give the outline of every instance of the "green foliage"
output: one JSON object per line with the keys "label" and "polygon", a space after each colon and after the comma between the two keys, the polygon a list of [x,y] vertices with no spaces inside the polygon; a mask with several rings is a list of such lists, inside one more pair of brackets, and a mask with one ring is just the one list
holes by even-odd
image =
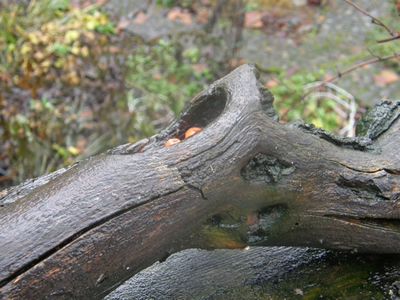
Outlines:
{"label": "green foliage", "polygon": [[[269,88],[275,97],[275,107],[280,114],[286,113],[283,121],[287,122],[301,119],[329,131],[335,132],[339,129],[343,122],[343,121],[334,110],[338,105],[335,101],[325,98],[319,99],[313,97],[309,97],[304,100],[300,100],[301,95],[305,94],[304,87],[307,84],[317,81],[319,76],[320,76],[324,73],[321,69],[318,74],[314,74],[303,72],[296,73],[288,78],[286,78],[283,72],[278,76],[279,80],[279,84]],[[292,105],[298,101],[298,105]]]}
{"label": "green foliage", "polygon": [[[37,89],[58,77],[66,83],[72,85],[78,84],[79,79],[76,73],[75,62],[77,58],[85,58],[102,47],[101,39],[97,39],[96,33],[106,34],[115,32],[113,25],[109,21],[107,15],[94,9],[86,10],[71,7],[67,0],[46,0],[32,2],[33,4],[27,7],[20,5],[7,5],[2,7],[0,15],[0,69],[3,73],[3,84],[12,84],[29,90],[34,98]],[[54,70],[56,67],[58,72]]]}
{"label": "green foliage", "polygon": [[[36,93],[39,88],[47,86],[73,86],[82,85],[85,81],[81,74],[83,62],[98,61],[107,38],[104,34],[114,32],[113,26],[108,19],[107,15],[96,10],[96,6],[90,6],[88,10],[73,8],[68,0],[46,0],[42,1],[32,1],[29,6],[19,5],[0,5],[0,140],[17,182],[29,177],[35,177],[72,163],[82,150],[75,147],[79,137],[85,130],[79,122],[79,114],[84,108],[82,103],[69,103],[54,99],[36,99]],[[30,91],[31,99],[10,99],[14,87]]]}
{"label": "green foliage", "polygon": [[[166,41],[162,40],[148,45],[135,36],[121,40],[113,36],[114,27],[105,14],[98,11],[95,5],[80,9],[72,7],[67,0],[31,1],[31,6],[16,5],[0,6],[0,144],[9,167],[15,183],[53,171],[81,159],[97,154],[117,145],[136,141],[146,136],[150,136],[170,123],[175,114],[181,111],[185,103],[215,79],[215,70],[201,61],[201,46],[185,50],[178,41],[180,37]],[[125,50],[124,43],[129,44],[129,52]],[[202,41],[196,43],[202,45]]]}
{"label": "green foliage", "polygon": [[[133,54],[129,56],[127,63],[128,67],[127,86],[132,88],[129,94],[128,101],[132,111],[134,110],[138,121],[135,127],[140,131],[150,135],[155,133],[161,126],[155,126],[151,119],[161,119],[170,112],[170,116],[175,115],[181,111],[186,101],[205,88],[205,80],[200,80],[209,78],[210,71],[207,67],[201,72],[195,72],[190,63],[197,62],[200,53],[198,49],[190,49],[184,52],[181,60],[177,58],[180,51],[180,46],[173,42],[168,42],[161,39],[157,44],[152,46],[144,45],[138,47]],[[161,127],[167,126],[169,119],[167,122],[163,123]]]}
{"label": "green foliage", "polygon": [[155,0],[156,4],[164,6],[169,7],[173,5],[178,1],[175,0],[156,0],[156,2]]}
{"label": "green foliage", "polygon": [[17,107],[12,104],[8,107],[11,111],[19,112],[13,115],[6,116],[4,122],[1,126],[2,131],[1,140],[9,142],[9,159],[18,167],[18,181],[23,180],[25,176],[38,176],[43,173],[53,171],[61,166],[72,163],[73,159],[73,154],[77,154],[72,146],[68,151],[67,147],[57,143],[65,144],[65,139],[71,138],[72,131],[67,127],[74,118],[67,114],[67,110],[61,105],[45,98],[39,100],[30,99],[28,112],[24,113],[18,111]]}

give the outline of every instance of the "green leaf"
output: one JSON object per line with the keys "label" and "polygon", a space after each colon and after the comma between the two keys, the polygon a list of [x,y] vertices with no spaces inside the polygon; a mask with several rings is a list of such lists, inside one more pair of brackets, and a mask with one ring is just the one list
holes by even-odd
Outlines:
{"label": "green leaf", "polygon": [[97,26],[96,29],[99,33],[108,34],[115,34],[116,32],[114,27],[111,23],[107,23],[109,24]]}
{"label": "green leaf", "polygon": [[28,123],[28,121],[27,117],[21,114],[17,114],[16,116],[16,120],[18,124],[23,125]]}
{"label": "green leaf", "polygon": [[56,42],[51,45],[50,45],[49,49],[50,51],[58,54],[63,56],[70,52],[71,48],[69,46]]}

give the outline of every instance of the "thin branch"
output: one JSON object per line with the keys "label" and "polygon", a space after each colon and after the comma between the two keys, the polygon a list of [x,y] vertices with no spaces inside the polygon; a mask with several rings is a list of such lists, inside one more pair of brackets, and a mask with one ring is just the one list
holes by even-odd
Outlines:
{"label": "thin branch", "polygon": [[389,38],[376,41],[377,43],[381,43],[393,41],[393,40],[398,39],[400,38],[400,36],[397,32],[395,35]]}
{"label": "thin branch", "polygon": [[290,106],[285,112],[281,114],[281,118],[282,118],[301,101],[303,100],[313,92],[317,90],[326,84],[326,83],[331,82],[354,70],[370,64],[395,58],[398,58],[400,55],[397,53],[393,53],[393,54],[388,56],[382,57],[377,57],[373,59],[360,63],[342,71],[343,72],[338,72],[338,74],[330,78],[323,81],[319,84],[312,88],[306,93],[300,96],[297,100],[293,102]]}
{"label": "thin branch", "polygon": [[379,56],[372,52],[372,50],[370,50],[367,46],[366,49],[370,54],[373,58],[374,57],[378,58]]}
{"label": "thin branch", "polygon": [[352,2],[348,0],[344,0],[345,2],[354,7],[361,12],[369,17],[373,19],[373,21],[379,25],[380,25],[386,29],[391,36],[394,36],[394,31],[389,28],[381,21],[367,12],[362,9],[358,6]]}
{"label": "thin branch", "polygon": [[331,82],[354,70],[364,66],[367,65],[378,62],[383,61],[384,61],[395,58],[399,56],[399,54],[395,53],[393,54],[388,56],[382,57],[377,57],[373,59],[360,63],[349,68],[345,70],[330,78],[323,81],[317,86],[311,89],[305,94],[301,97],[305,98],[314,91],[316,90],[328,82]]}

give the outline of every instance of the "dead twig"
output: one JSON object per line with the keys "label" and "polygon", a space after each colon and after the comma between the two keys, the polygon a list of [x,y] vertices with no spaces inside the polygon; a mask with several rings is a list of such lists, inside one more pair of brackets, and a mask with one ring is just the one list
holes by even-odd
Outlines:
{"label": "dead twig", "polygon": [[305,94],[301,97],[305,98],[311,93],[319,88],[328,82],[331,82],[350,72],[363,66],[382,61],[384,61],[398,57],[399,57],[399,53],[395,53],[393,54],[388,56],[382,57],[377,57],[373,59],[360,63],[349,68],[341,72],[338,72],[338,74],[321,82],[319,85],[311,89]]}
{"label": "dead twig", "polygon": [[394,34],[394,36],[389,38],[376,41],[377,43],[381,43],[393,41],[393,40],[398,39],[400,38],[400,36],[397,32],[395,36]]}
{"label": "dead twig", "polygon": [[385,28],[391,36],[395,36],[396,33],[387,26],[381,21],[364,10],[352,2],[348,0],[344,0],[345,2],[354,7],[361,12],[369,17],[377,24]]}

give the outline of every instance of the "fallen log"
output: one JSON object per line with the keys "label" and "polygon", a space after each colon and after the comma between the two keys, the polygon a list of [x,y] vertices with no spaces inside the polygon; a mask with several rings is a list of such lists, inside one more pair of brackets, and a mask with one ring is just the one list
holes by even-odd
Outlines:
{"label": "fallen log", "polygon": [[[221,248],[239,248],[248,245],[265,245],[302,246],[376,253],[400,253],[400,209],[398,202],[400,195],[399,124],[400,102],[385,101],[364,115],[358,124],[358,138],[340,138],[304,122],[280,124],[273,108],[273,95],[257,81],[257,69],[252,65],[244,65],[213,84],[193,99],[187,109],[167,128],[155,136],[135,143],[121,146],[57,172],[25,183],[9,192],[1,201],[0,218],[0,297],[24,299],[43,298],[60,298],[99,299],[136,273],[157,261],[165,260],[171,253],[190,248],[212,249]],[[184,134],[190,127],[201,127],[201,131],[185,139]],[[166,140],[180,138],[180,143],[165,147]]]}

